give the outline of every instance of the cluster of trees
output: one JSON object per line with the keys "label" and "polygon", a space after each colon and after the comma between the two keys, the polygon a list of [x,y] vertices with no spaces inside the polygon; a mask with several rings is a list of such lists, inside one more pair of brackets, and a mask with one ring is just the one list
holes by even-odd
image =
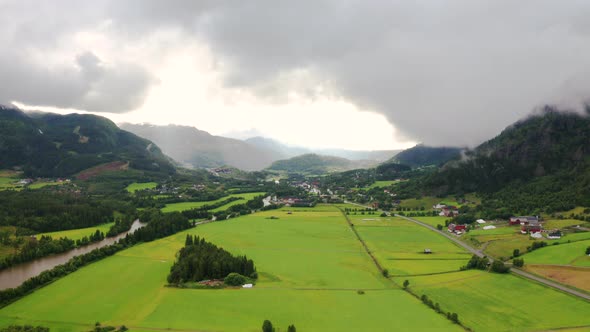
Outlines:
{"label": "cluster of trees", "polygon": [[115,219],[115,223],[110,228],[106,235],[108,237],[113,237],[124,232],[126,232],[130,230],[135,218],[135,215],[125,215],[125,216],[118,218]]}
{"label": "cluster of trees", "polygon": [[496,273],[509,273],[510,268],[503,263],[503,262],[499,260],[494,260],[490,265],[490,260],[486,257],[478,257],[477,255],[473,255],[472,257],[465,266],[461,267],[461,270],[475,269],[484,270],[489,270]]}
{"label": "cluster of trees", "polygon": [[[267,320],[264,320],[262,327],[262,332],[275,332],[276,330],[271,321]],[[296,328],[294,324],[288,325],[287,332],[296,332]]]}
{"label": "cluster of trees", "polygon": [[99,230],[97,229],[94,233],[89,236],[85,236],[81,239],[76,240],[76,246],[80,246],[87,245],[91,243],[98,242],[104,240],[105,236],[105,234]]}
{"label": "cluster of trees", "polygon": [[186,282],[194,282],[209,279],[223,279],[231,273],[236,273],[253,278],[257,277],[255,266],[253,261],[245,256],[235,256],[223,249],[196,236],[187,235],[184,247],[179,251],[177,260],[172,266],[167,280],[171,284],[178,284]]}
{"label": "cluster of trees", "polygon": [[[435,303],[430,299],[429,299],[427,295],[423,294],[420,298],[422,302],[434,310],[438,313],[443,313],[443,311],[440,306],[439,303]],[[455,323],[459,324],[458,314],[457,313],[453,313],[447,312],[446,317],[450,320]]]}
{"label": "cluster of trees", "polygon": [[46,232],[89,227],[108,222],[112,219],[114,207],[111,202],[106,202],[86,196],[67,193],[60,193],[56,192],[49,195],[45,192],[24,190],[19,192],[13,191],[0,191],[0,225],[21,227],[40,232]]}
{"label": "cluster of trees", "polygon": [[547,246],[548,245],[547,242],[543,241],[535,241],[529,246],[527,246],[527,251],[530,252]]}
{"label": "cluster of trees", "polygon": [[101,322],[96,322],[95,325],[94,329],[88,332],[123,332],[128,331],[128,328],[124,325],[123,325],[118,328],[117,328],[113,326],[103,326],[99,323]]}
{"label": "cluster of trees", "polygon": [[190,222],[179,213],[161,214],[151,214],[153,215],[146,214],[146,219],[141,219],[149,223],[146,226],[127,236],[116,243],[111,245],[96,249],[86,254],[74,257],[66,263],[55,267],[27,280],[18,287],[7,289],[0,291],[0,307],[4,306],[26,295],[35,289],[45,285],[71,273],[86,265],[112,255],[120,251],[142,242],[147,242],[168,236],[191,227]]}

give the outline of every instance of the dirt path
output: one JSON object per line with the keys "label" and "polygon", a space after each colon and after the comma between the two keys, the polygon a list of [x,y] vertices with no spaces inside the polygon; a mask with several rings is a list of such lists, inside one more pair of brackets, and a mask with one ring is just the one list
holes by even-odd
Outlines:
{"label": "dirt path", "polygon": [[[567,287],[563,285],[513,267],[509,270],[514,274],[530,280],[532,280],[547,286],[569,294],[585,300],[590,301],[590,294],[578,291]],[[442,235],[474,254],[482,258],[484,255],[481,251],[474,248],[461,241],[457,238],[439,230],[429,225],[415,219],[395,214],[396,217],[399,217],[425,227]],[[493,261],[491,257],[489,261]]]}

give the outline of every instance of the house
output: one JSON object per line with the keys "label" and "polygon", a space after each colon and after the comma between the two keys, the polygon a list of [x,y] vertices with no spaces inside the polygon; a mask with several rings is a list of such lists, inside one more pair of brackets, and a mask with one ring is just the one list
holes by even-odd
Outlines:
{"label": "house", "polygon": [[483,224],[487,222],[486,221],[482,219],[478,219],[475,221],[479,224]]}
{"label": "house", "polygon": [[464,232],[466,229],[466,225],[463,225],[451,223],[448,226],[448,231],[453,233],[458,233],[462,231]]}
{"label": "house", "polygon": [[532,222],[527,223],[522,225],[521,229],[521,233],[524,234],[530,233],[531,234],[536,233],[540,233],[542,230],[542,226],[538,221],[536,222],[530,221]]}
{"label": "house", "polygon": [[561,231],[559,230],[554,230],[549,232],[547,238],[550,239],[560,239],[562,235]]}
{"label": "house", "polygon": [[527,224],[533,222],[539,222],[539,218],[536,216],[519,216],[515,217],[510,217],[509,224],[512,225],[516,225],[520,224],[522,225]]}
{"label": "house", "polygon": [[453,206],[449,206],[451,207],[444,207],[439,214],[439,216],[452,217],[459,215],[459,212],[457,208]]}
{"label": "house", "polygon": [[441,203],[439,203],[435,205],[434,204],[433,209],[442,209],[446,207],[446,205]]}

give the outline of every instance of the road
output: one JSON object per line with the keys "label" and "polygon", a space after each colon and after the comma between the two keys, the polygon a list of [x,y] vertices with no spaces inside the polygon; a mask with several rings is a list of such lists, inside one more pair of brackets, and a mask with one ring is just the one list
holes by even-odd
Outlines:
{"label": "road", "polygon": [[[590,301],[590,294],[589,294],[569,288],[563,285],[546,279],[513,267],[509,271],[514,274],[537,282],[547,286],[580,298]],[[484,255],[481,251],[476,249],[461,241],[455,236],[447,234],[444,232],[439,230],[432,226],[412,218],[396,214],[395,217],[399,217],[422,226],[438,233],[448,238],[470,252],[482,258]],[[492,262],[493,258],[488,257]]]}

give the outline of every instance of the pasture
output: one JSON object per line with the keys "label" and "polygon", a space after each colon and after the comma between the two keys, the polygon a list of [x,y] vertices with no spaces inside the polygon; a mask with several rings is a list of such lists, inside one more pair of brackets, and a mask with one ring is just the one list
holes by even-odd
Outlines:
{"label": "pasture", "polygon": [[400,283],[409,278],[411,290],[419,295],[425,294],[435,302],[438,302],[444,311],[457,312],[461,321],[476,331],[532,331],[549,330],[566,327],[590,327],[590,303],[545,287],[541,285],[509,274],[502,275],[473,270],[445,274],[396,279]]}
{"label": "pasture", "polygon": [[242,204],[258,196],[266,194],[262,192],[256,192],[254,193],[250,193],[234,194],[222,197],[216,200],[210,201],[188,202],[184,202],[167,204],[161,211],[165,213],[170,212],[180,212],[191,209],[200,208],[206,205],[212,205],[220,202],[226,200],[231,197],[236,197],[241,199],[229,203],[222,206],[213,210],[214,211],[220,211],[224,210],[233,205]]}
{"label": "pasture", "polygon": [[155,182],[150,182],[140,183],[134,182],[136,183],[132,183],[125,188],[126,191],[130,193],[135,193],[133,192],[149,189],[154,189],[159,185]]}
{"label": "pasture", "polygon": [[[556,245],[550,245],[546,247],[535,250],[522,256],[526,264],[538,264],[561,265],[583,266],[590,267],[590,257],[584,253],[586,248],[590,247],[590,240],[584,240],[586,241],[581,241]],[[590,281],[590,273],[588,277]]]}
{"label": "pasture", "polygon": [[[331,206],[320,206],[314,209],[297,208],[270,211],[200,226],[160,240],[139,245],[81,269],[0,310],[0,325],[23,323],[46,325],[57,331],[89,331],[97,320],[104,325],[125,325],[133,331],[180,329],[195,331],[260,331],[263,319],[268,319],[283,330],[292,323],[301,331],[377,331],[410,330],[461,331],[460,327],[451,323],[402,290],[389,280],[383,278],[339,211]],[[253,259],[260,276],[258,283],[253,289],[232,289],[210,290],[178,289],[165,287],[166,277],[178,249],[182,247],[186,234],[199,235],[235,254],[244,254]],[[365,289],[365,294],[357,294],[358,289]],[[268,219],[271,215],[280,219]]]}
{"label": "pasture", "polygon": [[36,235],[39,237],[43,235],[45,236],[49,236],[55,239],[66,237],[73,240],[81,239],[85,236],[89,236],[93,234],[97,229],[105,234],[106,234],[114,223],[115,222],[108,223],[91,227],[70,230],[51,232]]}
{"label": "pasture", "polygon": [[[375,218],[375,221],[363,221],[363,219],[372,219],[365,216],[352,216],[351,220],[354,224],[357,231],[382,266],[387,269],[391,275],[396,276],[425,274],[458,271],[472,256],[449,240],[430,230],[400,218],[395,217],[385,218]],[[429,254],[423,253],[425,249],[429,249],[433,252]]]}

